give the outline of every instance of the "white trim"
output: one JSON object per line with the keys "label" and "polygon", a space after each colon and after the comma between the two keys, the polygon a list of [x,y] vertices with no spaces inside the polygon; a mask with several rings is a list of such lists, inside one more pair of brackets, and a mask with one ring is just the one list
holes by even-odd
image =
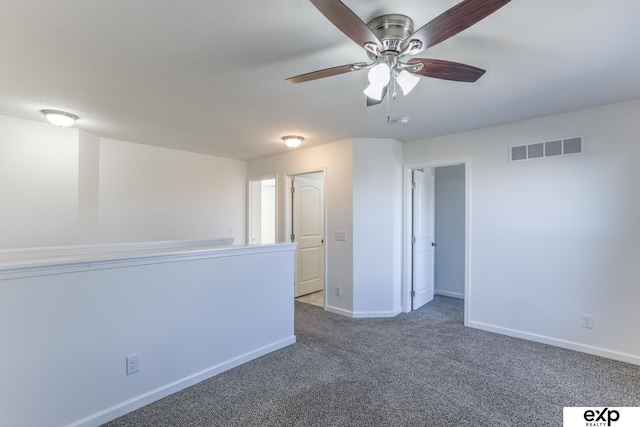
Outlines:
{"label": "white trim", "polygon": [[591,346],[571,341],[564,340],[551,337],[503,327],[481,322],[471,321],[467,326],[486,331],[523,339],[530,341],[546,344],[589,354],[629,363],[636,365],[640,365],[640,356],[616,351],[598,347]]}
{"label": "white trim", "polygon": [[256,182],[273,179],[275,183],[275,204],[274,208],[275,210],[274,214],[275,220],[275,241],[277,242],[279,238],[278,229],[279,231],[278,210],[278,206],[279,178],[277,172],[276,174],[264,175],[253,178],[247,178],[246,199],[246,244],[251,245],[252,228],[251,227],[252,206],[251,183]]}
{"label": "white trim", "polygon": [[406,313],[411,312],[412,270],[412,250],[411,246],[412,226],[412,168],[405,166],[403,173],[403,234],[402,243],[403,247],[402,268],[402,310]]}
{"label": "white trim", "polygon": [[353,318],[387,318],[396,316],[402,312],[402,307],[399,307],[391,311],[369,311],[353,312],[352,315]]}
{"label": "white trim", "polygon": [[471,261],[472,257],[471,252],[471,211],[472,207],[471,200],[472,187],[471,186],[472,166],[470,161],[464,162],[465,168],[465,267],[464,290],[464,326],[469,324],[471,313]]}
{"label": "white trim", "polygon": [[0,250],[0,262],[7,260],[17,260],[36,259],[43,258],[84,256],[92,254],[100,254],[145,251],[149,251],[188,247],[198,247],[221,246],[232,245],[234,240],[233,236],[228,238],[223,238],[203,240],[194,240],[172,241],[146,242],[123,243],[109,244],[75,245],[65,246],[10,249]]}
{"label": "white trim", "polygon": [[326,305],[325,303],[325,311],[344,316],[353,318],[354,316],[353,312],[352,311],[332,306]]}
{"label": "white trim", "polygon": [[460,299],[464,299],[464,293],[445,291],[439,290],[435,290],[434,294],[448,297]]}
{"label": "white trim", "polygon": [[411,312],[411,270],[412,266],[411,253],[411,171],[415,169],[428,168],[434,168],[458,165],[464,165],[465,171],[465,255],[464,302],[464,324],[468,325],[471,311],[470,282],[471,272],[470,268],[471,252],[471,165],[470,159],[453,159],[448,161],[428,162],[413,164],[404,164],[403,168],[404,180],[403,221],[403,251],[402,274],[403,278],[402,295],[402,312]]}
{"label": "white trim", "polygon": [[264,253],[295,250],[296,244],[273,244],[271,245],[236,246],[211,247],[204,249],[187,250],[188,248],[171,251],[146,253],[132,253],[128,251],[120,254],[109,252],[101,256],[91,252],[91,256],[61,257],[44,258],[34,261],[29,260],[0,264],[0,281],[18,278],[70,273],[79,271],[96,270],[176,262]]}
{"label": "white trim", "polygon": [[365,311],[357,312],[331,306],[325,305],[325,311],[344,316],[352,318],[385,318],[394,317],[403,312],[403,307],[397,307],[396,309],[389,311]]}
{"label": "white trim", "polygon": [[238,356],[173,382],[172,382],[113,406],[66,425],[65,427],[83,427],[98,426],[149,404],[233,368],[269,353],[283,348],[296,342],[296,337],[295,335],[272,343]]}
{"label": "white trim", "polygon": [[[327,177],[327,166],[320,166],[315,168],[310,168],[302,171],[285,173],[283,177],[284,186],[283,190],[284,198],[284,242],[290,242],[290,236],[293,232],[291,225],[292,221],[291,216],[292,207],[290,194],[288,192],[293,183],[292,180],[295,176],[317,173],[321,173],[323,189],[322,193],[323,199],[323,233],[322,238],[323,242],[323,263],[324,275],[323,279],[324,301],[325,308],[328,302],[328,249],[327,222],[328,218]],[[296,259],[294,270],[294,290],[298,280],[297,261]]]}

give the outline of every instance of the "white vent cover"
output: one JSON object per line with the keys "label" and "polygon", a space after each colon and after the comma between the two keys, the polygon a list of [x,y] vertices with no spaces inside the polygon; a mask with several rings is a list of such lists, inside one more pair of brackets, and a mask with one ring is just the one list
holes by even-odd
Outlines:
{"label": "white vent cover", "polygon": [[543,142],[534,143],[526,145],[512,146],[509,149],[509,157],[510,161],[518,161],[551,157],[571,155],[584,153],[584,137],[581,136]]}

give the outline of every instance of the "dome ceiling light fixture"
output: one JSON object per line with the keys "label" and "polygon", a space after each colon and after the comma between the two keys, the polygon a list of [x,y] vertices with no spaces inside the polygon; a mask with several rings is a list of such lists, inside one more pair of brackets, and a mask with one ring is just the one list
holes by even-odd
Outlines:
{"label": "dome ceiling light fixture", "polygon": [[57,126],[63,127],[67,127],[72,126],[79,117],[73,114],[66,112],[57,110],[46,109],[40,111],[47,119],[51,123]]}
{"label": "dome ceiling light fixture", "polygon": [[290,135],[282,137],[282,139],[287,147],[291,148],[295,148],[299,147],[304,139],[303,137],[295,135]]}

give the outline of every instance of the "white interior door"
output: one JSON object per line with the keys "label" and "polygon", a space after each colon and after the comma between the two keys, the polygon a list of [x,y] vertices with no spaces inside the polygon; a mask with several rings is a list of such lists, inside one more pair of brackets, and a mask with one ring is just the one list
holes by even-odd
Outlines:
{"label": "white interior door", "polygon": [[434,223],[434,183],[435,183],[433,168],[422,171],[413,170],[413,195],[412,200],[413,204],[412,249],[412,309],[415,310],[432,300],[434,296]]}
{"label": "white interior door", "polygon": [[324,210],[323,177],[321,172],[304,176],[300,175],[293,178],[293,228],[294,241],[298,243],[296,254],[296,280],[295,293],[296,297],[314,292],[324,290]]}

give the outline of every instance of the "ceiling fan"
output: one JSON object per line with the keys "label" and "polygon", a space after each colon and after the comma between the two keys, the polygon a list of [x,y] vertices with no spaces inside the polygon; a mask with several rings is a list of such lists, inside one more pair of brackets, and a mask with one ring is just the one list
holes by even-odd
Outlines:
{"label": "ceiling fan", "polygon": [[465,82],[476,82],[486,71],[469,65],[444,60],[420,58],[412,58],[405,62],[403,58],[408,55],[415,55],[453,36],[478,22],[507,4],[511,0],[464,0],[459,3],[414,32],[413,23],[409,17],[397,14],[392,14],[376,17],[366,24],[350,9],[339,0],[310,0],[315,7],[340,30],[365,50],[372,63],[361,62],[333,67],[304,74],[286,79],[288,83],[299,83],[365,69],[369,69],[369,85],[364,92],[367,96],[367,106],[375,105],[382,102],[391,83],[393,83],[395,98],[395,83],[399,85],[405,95],[409,93],[419,81],[419,76]]}

